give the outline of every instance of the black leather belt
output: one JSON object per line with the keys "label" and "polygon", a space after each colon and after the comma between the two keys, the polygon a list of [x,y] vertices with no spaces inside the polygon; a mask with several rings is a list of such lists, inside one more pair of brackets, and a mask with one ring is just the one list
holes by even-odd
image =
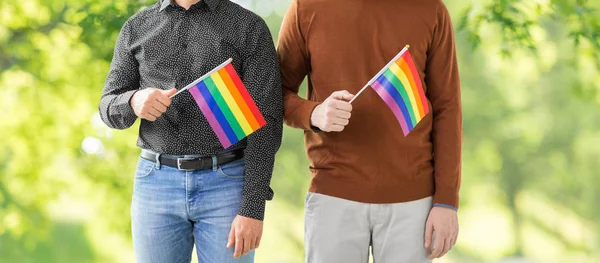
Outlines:
{"label": "black leather belt", "polygon": [[[208,169],[212,169],[213,165],[213,160],[212,156],[201,157],[193,158],[186,158],[182,157],[178,158],[161,155],[160,156],[159,160],[161,164],[176,168],[180,170],[187,170],[185,171]],[[244,157],[244,150],[242,149],[232,151],[223,153],[216,155],[216,164],[217,166],[221,165],[240,159]],[[147,151],[141,151],[141,157],[147,160],[155,162],[157,154]]]}

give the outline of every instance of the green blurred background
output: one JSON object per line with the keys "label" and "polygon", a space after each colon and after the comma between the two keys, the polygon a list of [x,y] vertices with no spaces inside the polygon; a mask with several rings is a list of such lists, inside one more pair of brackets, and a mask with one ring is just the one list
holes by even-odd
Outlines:
{"label": "green blurred background", "polygon": [[[446,0],[455,25],[462,84],[464,112],[464,157],[460,217],[461,233],[455,249],[438,262],[600,262],[600,29],[598,21],[600,1],[548,0]],[[101,122],[97,108],[118,32],[126,19],[141,8],[153,4],[156,0],[2,0],[0,7],[0,262],[134,262],[131,243],[129,210],[134,170],[139,150],[136,146],[137,127],[124,131],[110,130]],[[291,263],[303,261],[303,203],[309,177],[301,132],[286,128],[283,145],[278,155],[272,185],[277,194],[275,200],[268,203],[264,237],[256,261],[260,263]],[[264,17],[276,38],[282,17],[291,0],[242,0],[237,2]]]}

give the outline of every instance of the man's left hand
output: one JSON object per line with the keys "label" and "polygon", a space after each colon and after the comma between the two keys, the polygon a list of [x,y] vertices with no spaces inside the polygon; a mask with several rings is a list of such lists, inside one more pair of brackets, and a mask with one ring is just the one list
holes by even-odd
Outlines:
{"label": "man's left hand", "polygon": [[[453,247],[456,242],[459,230],[458,223],[457,212],[453,209],[442,207],[433,207],[431,210],[426,223],[425,234],[425,248],[430,249],[429,259],[439,258],[443,256]],[[433,245],[432,242],[432,237],[433,239]]]}
{"label": "man's left hand", "polygon": [[234,258],[238,258],[243,255],[245,255],[251,251],[259,247],[263,229],[263,221],[258,220],[237,215],[233,221],[227,245],[227,249],[228,248],[232,247],[235,243]]}

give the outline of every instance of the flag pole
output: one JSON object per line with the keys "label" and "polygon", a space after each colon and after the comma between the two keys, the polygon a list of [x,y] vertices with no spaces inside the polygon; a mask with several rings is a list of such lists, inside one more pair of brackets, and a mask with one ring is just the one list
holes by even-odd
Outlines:
{"label": "flag pole", "polygon": [[229,58],[228,60],[224,62],[220,65],[207,73],[186,86],[170,97],[171,98],[172,98],[184,91],[189,89],[194,86],[198,83],[202,81],[214,73],[218,71],[227,65],[232,62],[232,58]]}
{"label": "flag pole", "polygon": [[370,82],[368,83],[362,88],[361,89],[349,102],[351,105],[352,103],[366,88],[370,86]]}
{"label": "flag pole", "polygon": [[407,45],[384,67],[359,91],[349,103],[352,104],[353,101],[367,88],[374,83],[376,79],[388,69],[391,65],[393,63],[403,55],[410,47],[410,45]]}

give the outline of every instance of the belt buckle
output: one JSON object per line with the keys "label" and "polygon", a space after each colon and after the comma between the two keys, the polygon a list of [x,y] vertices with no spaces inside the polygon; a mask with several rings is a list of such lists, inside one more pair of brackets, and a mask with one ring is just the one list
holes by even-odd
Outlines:
{"label": "belt buckle", "polygon": [[179,170],[188,171],[192,171],[196,169],[185,169],[181,167],[183,162],[188,161],[192,161],[198,159],[196,158],[177,158],[177,167]]}

